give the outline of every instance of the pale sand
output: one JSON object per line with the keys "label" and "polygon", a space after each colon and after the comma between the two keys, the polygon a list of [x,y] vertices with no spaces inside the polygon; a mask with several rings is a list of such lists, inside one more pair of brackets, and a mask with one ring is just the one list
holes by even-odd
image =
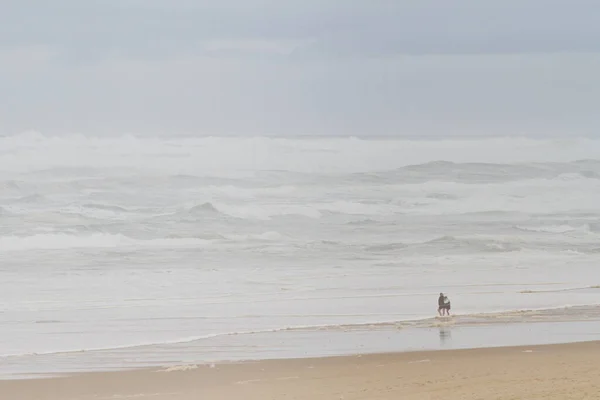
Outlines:
{"label": "pale sand", "polygon": [[600,341],[571,344],[447,351],[420,352],[311,359],[279,360],[210,366],[171,367],[167,369],[83,374],[62,378],[4,381],[0,381],[0,399],[15,400],[85,400],[89,399],[218,400],[238,399],[243,400],[295,399],[326,400],[381,400],[385,399],[420,400],[510,400],[554,399],[559,400],[600,399]]}

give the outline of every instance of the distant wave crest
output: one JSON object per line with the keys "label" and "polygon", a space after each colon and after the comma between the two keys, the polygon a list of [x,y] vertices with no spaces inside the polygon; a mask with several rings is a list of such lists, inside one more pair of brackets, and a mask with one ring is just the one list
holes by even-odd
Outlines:
{"label": "distant wave crest", "polygon": [[107,211],[116,212],[128,212],[128,210],[124,207],[119,206],[115,205],[103,204],[91,203],[87,203],[82,205],[82,207],[92,209]]}
{"label": "distant wave crest", "polygon": [[459,252],[465,251],[478,253],[481,252],[511,252],[523,250],[524,243],[505,241],[493,238],[477,237],[469,237],[442,236],[431,240],[415,243],[390,243],[366,246],[366,251],[377,252],[412,251],[410,250],[427,252],[432,250],[445,252],[446,254],[458,251]]}
{"label": "distant wave crest", "polygon": [[584,224],[576,225],[566,224],[554,225],[532,226],[525,226],[519,225],[515,226],[515,228],[522,231],[542,233],[559,234],[563,234],[573,232],[592,233],[596,233],[600,232],[600,224],[588,223]]}
{"label": "distant wave crest", "polygon": [[46,234],[37,234],[29,236],[0,236],[0,248],[2,252],[13,251],[36,250],[49,250],[83,248],[99,248],[148,247],[185,247],[206,246],[210,241],[199,239],[190,238],[184,239],[172,239],[168,238],[158,239],[147,239],[149,240],[136,239],[120,234],[97,233],[86,235],[79,235],[59,233],[48,233]]}
{"label": "distant wave crest", "polygon": [[0,252],[35,250],[63,250],[83,248],[134,248],[138,247],[167,248],[202,248],[230,242],[239,242],[264,241],[271,242],[283,240],[285,236],[278,232],[270,231],[259,233],[235,234],[207,234],[191,236],[187,235],[170,235],[161,238],[137,239],[121,234],[114,234],[99,232],[94,232],[90,229],[86,229],[81,233],[40,233],[27,236],[0,236]]}

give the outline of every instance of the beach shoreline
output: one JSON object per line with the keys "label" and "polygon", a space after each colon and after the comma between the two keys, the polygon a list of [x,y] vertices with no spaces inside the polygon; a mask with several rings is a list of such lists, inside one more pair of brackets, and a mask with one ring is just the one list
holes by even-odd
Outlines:
{"label": "beach shoreline", "polygon": [[440,319],[433,325],[412,327],[400,324],[380,324],[322,329],[302,329],[219,336],[179,342],[98,350],[88,350],[12,356],[3,356],[0,365],[0,379],[27,379],[43,376],[59,376],[83,372],[103,372],[123,370],[135,370],[163,366],[168,367],[180,365],[243,362],[249,361],[317,358],[361,354],[402,353],[406,352],[523,346],[580,342],[600,339],[600,319],[589,309],[586,319],[576,320],[547,318],[544,314],[527,314],[523,321],[512,319],[508,321],[503,318],[485,323],[479,320]]}
{"label": "beach shoreline", "polygon": [[0,381],[0,397],[15,400],[67,400],[149,398],[157,400],[228,399],[278,399],[293,393],[294,399],[461,399],[493,398],[498,399],[532,398],[541,399],[593,399],[600,391],[600,378],[595,367],[600,363],[600,340],[576,343],[526,346],[368,354],[345,356],[253,361],[229,363],[181,365],[125,371],[78,373],[60,377]]}

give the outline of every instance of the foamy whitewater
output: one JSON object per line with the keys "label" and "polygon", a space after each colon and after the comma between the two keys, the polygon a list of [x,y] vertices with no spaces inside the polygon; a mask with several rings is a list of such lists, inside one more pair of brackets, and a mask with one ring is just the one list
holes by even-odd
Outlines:
{"label": "foamy whitewater", "polygon": [[[0,345],[3,359],[28,355],[185,343],[198,346],[212,338],[248,333],[426,320],[435,316],[438,292],[448,293],[455,313],[505,315],[518,310],[547,310],[600,304],[600,141],[587,139],[543,140],[512,138],[435,140],[335,138],[236,138],[47,136],[31,133],[0,137]],[[225,347],[208,359],[229,358]]]}

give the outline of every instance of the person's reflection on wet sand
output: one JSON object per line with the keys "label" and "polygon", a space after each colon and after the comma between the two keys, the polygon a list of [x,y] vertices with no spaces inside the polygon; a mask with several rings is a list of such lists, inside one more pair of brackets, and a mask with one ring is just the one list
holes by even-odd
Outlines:
{"label": "person's reflection on wet sand", "polygon": [[441,346],[445,346],[451,339],[451,329],[447,327],[439,327],[439,331],[440,343]]}

